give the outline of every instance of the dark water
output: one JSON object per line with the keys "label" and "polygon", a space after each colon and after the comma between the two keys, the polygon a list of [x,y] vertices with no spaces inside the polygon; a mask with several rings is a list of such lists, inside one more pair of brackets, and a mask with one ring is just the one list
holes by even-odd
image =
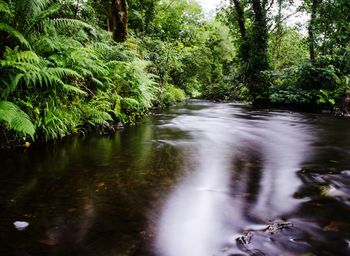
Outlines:
{"label": "dark water", "polygon": [[[111,137],[96,137],[70,139],[58,144],[23,151],[1,153],[0,192],[0,255],[21,255],[25,256],[58,255],[116,256],[122,255],[197,256],[269,255],[350,255],[350,119],[337,118],[326,115],[306,114],[272,110],[258,110],[242,105],[197,102],[185,106],[177,107],[145,119],[135,126],[127,128]],[[13,225],[13,221],[26,221],[30,225],[23,231],[17,231]]]}

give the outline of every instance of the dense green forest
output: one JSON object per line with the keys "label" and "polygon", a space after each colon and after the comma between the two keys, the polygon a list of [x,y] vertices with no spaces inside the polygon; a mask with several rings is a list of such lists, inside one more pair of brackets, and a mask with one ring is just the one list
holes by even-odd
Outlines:
{"label": "dense green forest", "polygon": [[[115,124],[133,122],[152,108],[167,106],[188,98],[204,98],[214,100],[243,100],[257,104],[333,110],[346,113],[348,98],[347,94],[350,84],[350,2],[346,0],[305,0],[295,1],[277,0],[232,0],[219,10],[214,18],[207,18],[196,0],[2,0],[0,4],[0,115],[1,143],[28,145],[33,141],[55,140],[71,134],[84,134],[93,129],[114,129]],[[298,12],[309,18],[300,27],[288,25]]]}

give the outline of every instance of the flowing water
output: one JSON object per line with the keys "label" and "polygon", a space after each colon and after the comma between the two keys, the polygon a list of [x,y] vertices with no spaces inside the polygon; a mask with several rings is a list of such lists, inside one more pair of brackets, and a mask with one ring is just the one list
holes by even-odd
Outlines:
{"label": "flowing water", "polygon": [[[129,127],[111,136],[93,136],[86,138],[70,138],[61,143],[23,150],[1,152],[0,193],[0,255],[82,255],[106,256],[131,255],[182,256],[284,255],[350,255],[350,135],[350,120],[326,115],[298,113],[280,110],[255,109],[251,107],[237,104],[222,104],[203,102],[192,102],[184,106],[179,106],[144,119],[134,127]],[[30,225],[21,231],[12,224],[16,221],[25,221]]]}

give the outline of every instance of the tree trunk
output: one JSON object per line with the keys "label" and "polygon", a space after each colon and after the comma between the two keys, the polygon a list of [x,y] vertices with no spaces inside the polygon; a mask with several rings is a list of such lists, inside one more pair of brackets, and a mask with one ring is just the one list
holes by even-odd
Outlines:
{"label": "tree trunk", "polygon": [[244,11],[241,4],[239,0],[231,0],[231,4],[233,2],[237,16],[236,16],[239,27],[240,32],[242,41],[240,52],[243,62],[247,63],[249,60],[249,44],[247,39],[245,23]]}
{"label": "tree trunk", "polygon": [[115,22],[114,39],[114,40],[118,42],[122,42],[126,40],[127,34],[127,26],[128,18],[127,5],[126,0],[113,0],[112,8],[113,12],[113,18]]}
{"label": "tree trunk", "polygon": [[264,77],[261,72],[269,69],[268,54],[268,32],[266,12],[266,0],[252,0],[252,4],[254,13],[253,36],[252,47],[250,59],[250,63],[248,70],[251,73],[250,76],[249,86],[250,92],[253,98],[253,102],[257,104],[262,104],[266,103],[267,99],[267,83]]}
{"label": "tree trunk", "polygon": [[106,2],[104,6],[104,9],[107,20],[106,18],[106,27],[107,31],[112,32],[114,33],[115,29],[115,20],[113,11],[114,1],[112,3],[110,2]]}
{"label": "tree trunk", "polygon": [[260,70],[268,70],[268,32],[266,12],[266,1],[261,2],[261,0],[252,0],[254,15],[254,21],[253,38],[254,42],[253,43],[255,51],[258,56],[256,56],[260,67],[259,71]]}
{"label": "tree trunk", "polygon": [[315,24],[316,14],[318,6],[318,0],[312,0],[311,12],[311,16],[308,28],[308,33],[309,37],[308,39],[309,43],[309,47],[310,61],[313,62],[314,62],[316,57],[315,50]]}

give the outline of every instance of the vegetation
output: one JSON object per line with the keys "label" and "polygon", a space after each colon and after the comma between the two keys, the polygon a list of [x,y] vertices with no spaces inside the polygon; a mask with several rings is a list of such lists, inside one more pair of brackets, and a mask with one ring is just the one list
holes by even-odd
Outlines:
{"label": "vegetation", "polygon": [[[249,100],[256,104],[269,104],[336,108],[337,99],[344,97],[349,89],[350,72],[349,19],[350,8],[347,0],[303,0],[294,12],[289,9],[297,4],[288,1],[246,0],[232,0],[229,5],[219,10],[215,19],[206,19],[198,3],[194,0],[103,0],[99,1],[49,0],[0,0],[0,113],[1,143],[10,144],[38,140],[55,140],[71,134],[82,133],[95,128],[107,128],[118,122],[131,122],[154,107],[166,106],[183,100],[187,97],[199,97],[216,100]],[[288,22],[293,13],[309,14],[310,19],[307,27],[293,27]]]}
{"label": "vegetation", "polygon": [[[347,93],[349,89],[349,63],[350,55],[349,49],[350,29],[348,21],[350,7],[346,0],[306,0],[298,2],[280,0],[276,2],[264,0],[231,0],[229,6],[221,11],[220,18],[231,30],[240,39],[236,40],[240,63],[239,80],[249,91],[248,98],[256,103],[272,104],[321,108],[336,108],[336,99]],[[306,17],[309,17],[308,26],[301,27],[291,26],[289,21],[297,14],[302,14]]]}

